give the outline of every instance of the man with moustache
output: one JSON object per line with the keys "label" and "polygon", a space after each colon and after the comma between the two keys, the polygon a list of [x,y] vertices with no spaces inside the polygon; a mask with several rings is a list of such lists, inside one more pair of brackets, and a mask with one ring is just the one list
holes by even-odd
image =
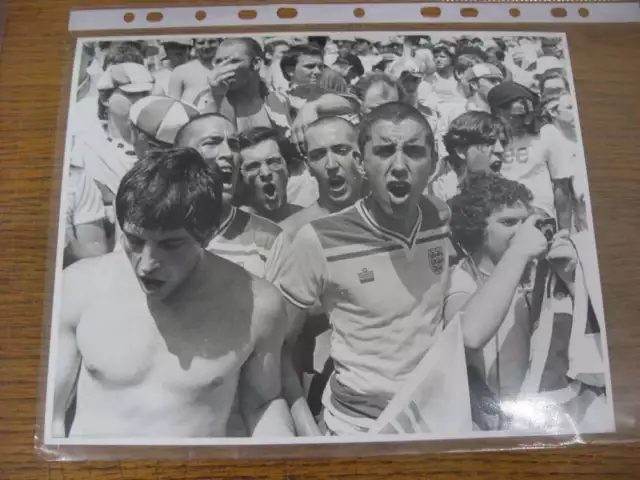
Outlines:
{"label": "man with moustache", "polygon": [[433,344],[441,327],[441,310],[448,277],[449,208],[436,198],[423,198],[422,193],[436,162],[433,133],[420,111],[404,103],[392,102],[373,109],[360,126],[358,144],[363,156],[359,168],[366,175],[371,194],[345,210],[313,221],[298,231],[285,255],[276,283],[287,300],[290,321],[288,343],[294,342],[310,309],[320,302],[332,326],[331,352],[335,368],[323,398],[324,409],[323,418],[328,434],[349,435],[366,433],[405,380]]}
{"label": "man with moustache", "polygon": [[221,222],[207,248],[210,251],[243,267],[251,273],[261,278],[265,276],[274,243],[281,231],[279,226],[267,219],[250,212],[237,208],[233,203],[240,172],[240,143],[234,125],[226,118],[218,114],[212,113],[196,117],[182,127],[176,137],[176,146],[196,148],[209,164],[216,167],[222,182],[222,209]]}
{"label": "man with moustache", "polygon": [[194,47],[196,58],[193,60],[175,68],[169,80],[168,92],[168,96],[187,103],[193,104],[197,96],[209,86],[209,75],[212,69],[212,61],[215,55],[217,48],[220,43],[220,38],[207,37],[194,39]]}
{"label": "man with moustache", "polygon": [[286,162],[281,152],[276,131],[265,127],[258,127],[241,133],[239,137],[241,164],[243,199],[248,211],[278,224],[303,208],[298,205],[288,203],[287,192],[288,172]]}
{"label": "man with moustache", "polygon": [[257,436],[293,436],[293,427],[288,408],[281,396],[280,354],[285,330],[283,301],[276,288],[234,264],[205,250],[208,240],[219,224],[221,211],[221,188],[214,172],[194,149],[155,151],[138,162],[122,179],[116,198],[118,221],[123,231],[123,251],[78,262],[64,271],[61,313],[58,324],[53,423],[53,437],[65,437],[64,417],[72,392],[78,389],[76,414],[68,436],[78,438],[98,438],[224,437],[235,394],[250,434]]}

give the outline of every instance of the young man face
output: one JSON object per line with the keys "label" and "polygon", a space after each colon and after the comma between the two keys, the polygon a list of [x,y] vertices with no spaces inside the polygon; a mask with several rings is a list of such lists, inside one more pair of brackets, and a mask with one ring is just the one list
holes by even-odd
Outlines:
{"label": "young man face", "polygon": [[234,196],[240,169],[240,161],[239,144],[235,127],[227,119],[216,116],[207,116],[196,120],[190,124],[179,138],[176,147],[191,147],[197,149],[202,156],[209,164],[217,166],[223,184],[222,197],[223,206],[227,208],[231,205]]}
{"label": "young man face", "polygon": [[558,99],[558,104],[552,113],[554,120],[561,123],[571,127],[575,126],[575,116],[574,111],[573,100],[570,95],[565,94]]}
{"label": "young man face", "polygon": [[203,62],[211,62],[215,55],[217,48],[220,43],[220,40],[216,38],[200,38],[195,40],[194,44],[196,56]]}
{"label": "young man face", "polygon": [[485,230],[483,247],[486,252],[494,263],[497,264],[509,247],[512,239],[522,224],[530,216],[530,210],[523,202],[518,202],[511,206],[506,206],[493,212],[487,219],[487,225]]}
{"label": "young man face", "polygon": [[275,140],[269,139],[247,148],[241,151],[242,164],[241,168],[245,190],[250,204],[258,213],[276,211],[286,204],[286,190],[288,178],[288,173],[286,163],[280,152],[279,146]]}
{"label": "young man face", "polygon": [[257,75],[260,67],[260,59],[253,58],[247,46],[241,41],[236,41],[230,40],[222,43],[217,49],[213,61],[213,65],[217,65],[225,61],[229,61],[235,68],[235,75],[227,81],[229,87],[229,91],[241,91],[251,78],[252,75]]}
{"label": "young man face", "polygon": [[494,143],[471,145],[462,154],[462,158],[464,158],[467,169],[469,173],[492,172],[499,172],[502,165],[504,150],[503,143],[497,138]]}
{"label": "young man face", "polygon": [[203,246],[188,232],[184,228],[177,230],[151,230],[143,229],[126,221],[122,227],[123,233],[122,241],[123,247],[143,291],[147,296],[162,300],[171,295],[188,277],[192,272],[203,251]]}
{"label": "young man face", "polygon": [[322,57],[318,56],[302,54],[298,58],[292,77],[291,83],[297,86],[302,86],[312,84],[316,84],[319,82],[324,66],[324,61]]}
{"label": "young man face", "polygon": [[284,53],[288,51],[290,47],[286,44],[279,44],[274,47],[273,51],[274,52],[270,54],[270,58],[271,62],[280,61],[284,54]]}
{"label": "young man face", "polygon": [[528,100],[522,98],[514,101],[504,107],[500,107],[500,115],[506,124],[510,125],[514,134],[516,135],[520,135],[526,132],[527,128],[533,121],[534,116],[533,109],[533,104]]}
{"label": "young man face", "polygon": [[406,218],[415,207],[426,186],[433,164],[433,151],[426,138],[426,126],[411,117],[397,123],[387,120],[380,120],[373,124],[370,134],[370,139],[366,142],[364,150],[364,166],[373,198],[385,215],[395,219]]}
{"label": "young man face", "polygon": [[324,196],[336,206],[344,208],[353,204],[360,196],[362,185],[362,176],[358,169],[360,157],[357,144],[357,135],[354,128],[347,125],[342,121],[337,120],[330,123],[326,122],[309,128],[305,134],[308,164],[310,172],[317,180],[321,197]]}
{"label": "young man face", "polygon": [[435,65],[437,70],[442,70],[452,65],[452,60],[450,56],[443,50],[437,50],[434,54],[434,59]]}
{"label": "young man face", "polygon": [[112,135],[121,135],[126,142],[132,144],[134,140],[130,126],[129,113],[131,108],[134,103],[150,94],[149,90],[145,92],[130,93],[117,89],[109,98],[106,103],[106,107],[108,115],[107,120],[109,130]]}
{"label": "young man face", "polygon": [[163,44],[165,50],[166,56],[171,68],[175,68],[187,62],[189,58],[189,47],[180,44],[174,43]]}

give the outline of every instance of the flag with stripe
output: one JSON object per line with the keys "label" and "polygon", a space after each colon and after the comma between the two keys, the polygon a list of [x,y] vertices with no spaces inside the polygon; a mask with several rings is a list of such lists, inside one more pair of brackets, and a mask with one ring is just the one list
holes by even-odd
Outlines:
{"label": "flag with stripe", "polygon": [[386,407],[370,431],[371,433],[390,434],[427,433],[445,435],[471,432],[472,426],[470,400],[464,347],[460,322],[455,319],[449,323],[414,371]]}

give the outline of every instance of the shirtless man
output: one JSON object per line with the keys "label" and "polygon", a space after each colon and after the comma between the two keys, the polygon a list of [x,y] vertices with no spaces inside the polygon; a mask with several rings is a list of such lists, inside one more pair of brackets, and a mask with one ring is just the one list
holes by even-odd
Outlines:
{"label": "shirtless man", "polygon": [[168,96],[184,102],[193,104],[197,96],[204,90],[209,88],[209,77],[212,67],[212,61],[215,55],[217,47],[220,43],[220,38],[198,38],[194,40],[194,44],[196,59],[175,68],[169,81]]}
{"label": "shirtless man", "polygon": [[62,308],[58,326],[58,341],[54,398],[53,437],[64,437],[64,415],[71,394],[77,387],[77,409],[69,437],[225,437],[227,421],[236,392],[245,423],[253,436],[291,436],[294,428],[285,402],[281,397],[280,354],[284,335],[283,302],[274,287],[230,262],[207,252],[204,247],[219,223],[221,203],[219,182],[201,157],[194,149],[158,150],[136,164],[124,177],[116,197],[118,219],[123,231],[123,251],[79,262],[65,271]]}
{"label": "shirtless man", "polygon": [[222,215],[220,224],[207,249],[212,252],[242,266],[255,276],[264,277],[271,250],[277,237],[282,229],[271,221],[252,213],[241,210],[232,204],[237,186],[240,168],[239,142],[234,125],[226,118],[218,114],[213,113],[199,116],[183,126],[176,137],[176,146],[196,148],[209,164],[216,165],[223,184],[222,199]]}

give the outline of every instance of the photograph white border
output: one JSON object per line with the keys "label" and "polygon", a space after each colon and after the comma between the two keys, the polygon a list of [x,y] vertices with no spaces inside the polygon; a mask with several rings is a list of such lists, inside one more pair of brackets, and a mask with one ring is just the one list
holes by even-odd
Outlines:
{"label": "photograph white border", "polygon": [[[71,136],[70,128],[76,104],[75,96],[79,78],[79,68],[83,44],[96,41],[159,40],[180,39],[198,37],[247,37],[247,33],[203,34],[113,36],[109,35],[77,38],[75,47],[73,67],[69,95],[69,106],[67,115],[59,210],[58,215],[56,256],[51,317],[45,403],[43,447],[72,446],[223,446],[342,444],[392,443],[451,440],[522,438],[567,435],[574,435],[574,443],[580,443],[582,435],[615,433],[615,406],[612,389],[606,321],[601,301],[597,302],[600,307],[597,315],[605,320],[601,333],[606,371],[606,387],[608,403],[613,411],[614,424],[611,431],[578,431],[574,428],[541,432],[537,430],[512,432],[506,431],[473,431],[465,435],[385,434],[333,437],[329,436],[284,438],[272,437],[259,437],[163,438],[141,437],[119,438],[114,437],[98,438],[60,438],[52,436],[53,389],[55,374],[55,362],[58,345],[58,327],[62,296],[61,288],[67,197],[68,180],[70,164]],[[489,34],[493,37],[508,36],[552,36],[561,38],[567,65],[572,96],[577,117],[577,132],[584,159],[586,161],[574,79],[566,32],[537,31],[451,30],[429,30],[383,31],[353,31],[362,37],[428,34],[435,33],[439,35],[460,35],[471,34],[480,36]],[[338,32],[297,31],[291,32],[266,32],[249,34],[254,37],[273,36],[330,36]],[[588,227],[595,247],[596,243],[591,197],[591,187],[586,197]],[[603,295],[599,265],[596,256],[595,267],[598,276],[599,294]]]}

